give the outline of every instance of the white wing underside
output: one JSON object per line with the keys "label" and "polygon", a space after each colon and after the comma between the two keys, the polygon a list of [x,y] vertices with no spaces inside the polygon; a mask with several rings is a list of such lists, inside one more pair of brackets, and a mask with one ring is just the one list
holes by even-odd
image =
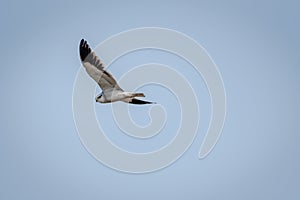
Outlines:
{"label": "white wing underside", "polygon": [[83,62],[83,66],[84,66],[87,72],[93,80],[95,80],[103,91],[108,90],[113,90],[111,89],[119,90],[123,91],[119,86],[113,77],[107,72],[105,71],[104,73],[104,69],[101,70],[96,67],[90,63],[88,62]]}
{"label": "white wing underside", "polygon": [[90,77],[97,82],[102,90],[102,92],[99,98],[99,102],[104,103],[110,103],[116,101],[123,101],[127,103],[134,104],[151,104],[155,102],[150,102],[137,99],[134,97],[144,97],[146,96],[142,93],[128,92],[124,92],[117,83],[113,76],[108,72],[104,68],[104,66],[100,59],[91,49],[87,43],[83,38],[80,43],[79,50],[80,56],[82,63]]}
{"label": "white wing underside", "polygon": [[108,72],[104,69],[104,66],[99,57],[93,52],[85,40],[81,40],[80,47],[80,55],[82,63],[85,68],[87,72],[98,84],[103,91],[108,90],[114,90],[112,89],[123,91],[117,83],[113,76]]}

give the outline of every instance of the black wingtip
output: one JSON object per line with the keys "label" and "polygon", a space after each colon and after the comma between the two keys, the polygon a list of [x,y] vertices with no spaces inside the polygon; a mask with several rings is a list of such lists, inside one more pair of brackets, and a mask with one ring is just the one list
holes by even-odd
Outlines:
{"label": "black wingtip", "polygon": [[91,53],[91,49],[87,43],[87,41],[83,39],[81,39],[79,47],[79,50],[81,61],[84,61],[89,54]]}
{"label": "black wingtip", "polygon": [[141,100],[134,98],[128,103],[133,104],[137,104],[141,105],[146,104],[156,104],[156,102],[150,102]]}

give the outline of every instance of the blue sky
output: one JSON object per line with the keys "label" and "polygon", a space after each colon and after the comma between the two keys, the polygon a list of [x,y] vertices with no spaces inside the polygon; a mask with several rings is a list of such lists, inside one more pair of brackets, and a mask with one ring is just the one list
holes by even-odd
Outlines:
{"label": "blue sky", "polygon": [[[0,152],[1,156],[0,175],[0,199],[7,199],[172,199],[297,199],[300,195],[298,189],[300,177],[298,112],[299,114],[299,51],[299,3],[295,1],[225,1],[153,1],[149,2],[137,1],[120,2],[114,1],[95,1],[75,2],[47,1],[43,2],[29,1],[23,2],[11,1],[3,3],[0,9],[1,37],[1,70],[0,89],[2,93],[0,108],[1,128]],[[135,175],[117,172],[101,164],[88,153],[80,142],[73,119],[72,108],[72,95],[73,85],[80,63],[78,52],[78,45],[81,38],[86,38],[93,47],[112,35],[126,30],[146,26],[155,26],[173,29],[189,35],[204,47],[217,65],[223,78],[227,96],[227,117],[222,135],[217,145],[208,157],[199,161],[197,156],[209,118],[205,114],[210,112],[209,99],[202,80],[194,76],[187,64],[175,57],[158,51],[141,51],[122,57],[111,66],[110,71],[118,78],[134,65],[156,61],[165,62],[189,77],[192,85],[197,89],[203,114],[198,135],[190,148],[179,160],[169,167],[154,173]],[[112,134],[111,138],[114,142],[137,151],[142,144]],[[147,107],[140,110],[133,110],[133,116],[140,124],[147,123]],[[170,139],[170,134],[160,140],[151,142],[144,148],[149,149],[157,147]],[[96,105],[98,118],[102,111],[107,114],[111,113],[109,107],[104,105]],[[176,101],[172,99],[168,115],[176,115]],[[170,130],[174,129],[177,120],[175,116],[167,125]],[[144,91],[154,95],[153,89],[145,87]],[[165,103],[171,98],[167,94],[161,99]],[[106,129],[115,130],[113,126]],[[180,66],[187,67],[184,71]]]}

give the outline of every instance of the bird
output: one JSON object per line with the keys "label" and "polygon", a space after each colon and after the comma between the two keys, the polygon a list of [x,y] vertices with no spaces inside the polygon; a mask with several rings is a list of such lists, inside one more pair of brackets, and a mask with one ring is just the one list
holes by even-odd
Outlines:
{"label": "bird", "polygon": [[100,94],[96,96],[95,100],[99,103],[110,103],[120,101],[131,104],[143,105],[144,104],[153,104],[156,102],[151,102],[138,99],[135,97],[145,97],[144,93],[128,92],[124,91],[119,85],[115,79],[108,71],[104,69],[104,64],[96,54],[90,47],[85,39],[81,39],[79,47],[79,52],[81,61],[83,66],[88,74],[99,86],[103,90]]}

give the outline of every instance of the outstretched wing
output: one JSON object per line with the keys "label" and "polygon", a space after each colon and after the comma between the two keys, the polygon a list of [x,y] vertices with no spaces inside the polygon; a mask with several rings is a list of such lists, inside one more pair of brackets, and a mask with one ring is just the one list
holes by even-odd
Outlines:
{"label": "outstretched wing", "polygon": [[99,58],[97,56],[91,49],[87,43],[88,42],[83,39],[82,38],[79,48],[81,61],[87,72],[98,84],[103,91],[110,89],[115,89],[124,91],[119,87],[119,86],[113,76],[105,70],[103,64]]}

